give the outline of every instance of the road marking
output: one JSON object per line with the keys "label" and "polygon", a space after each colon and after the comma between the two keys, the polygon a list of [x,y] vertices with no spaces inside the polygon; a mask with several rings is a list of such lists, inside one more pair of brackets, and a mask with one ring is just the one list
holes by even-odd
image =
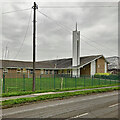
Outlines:
{"label": "road marking", "polygon": [[118,103],[110,106],[108,107],[114,107],[118,105]]}
{"label": "road marking", "polygon": [[87,113],[82,114],[71,118],[78,118],[89,114]]}
{"label": "road marking", "polygon": [[79,118],[83,116],[88,115],[88,113],[86,113],[76,116],[66,119],[64,120],[70,120],[74,118]]}
{"label": "road marking", "polygon": [[[67,101],[69,102],[64,102],[58,103],[51,105],[43,106],[30,109],[26,109],[22,110],[9,113],[3,114],[1,115],[4,116],[11,115],[25,112],[36,110],[45,108],[50,107],[54,107],[55,106],[67,104],[75,102],[78,102],[78,101]],[[100,96],[92,97],[85,99],[78,100],[80,101],[79,102],[82,101],[94,99],[102,97],[113,96],[111,95],[116,95],[119,93],[114,94],[116,93],[107,95]]]}

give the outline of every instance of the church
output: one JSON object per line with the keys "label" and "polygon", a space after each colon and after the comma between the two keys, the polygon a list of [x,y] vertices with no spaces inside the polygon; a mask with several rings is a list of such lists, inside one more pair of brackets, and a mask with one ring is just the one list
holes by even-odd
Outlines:
{"label": "church", "polygon": [[[106,73],[108,68],[108,63],[104,56],[102,55],[95,55],[80,57],[80,31],[77,30],[77,25],[76,23],[76,28],[74,32],[73,30],[72,48],[72,58],[60,59],[55,60],[41,61],[37,61],[35,65],[36,67],[35,71],[37,76],[41,75],[58,74],[69,74],[73,76],[74,78],[74,76],[78,77],[82,75],[89,75],[91,76],[95,74],[96,73]],[[2,65],[1,70],[6,73],[26,73],[28,77],[32,76],[32,70],[33,72],[32,64],[33,66],[32,62],[21,61],[9,60],[2,60]]]}

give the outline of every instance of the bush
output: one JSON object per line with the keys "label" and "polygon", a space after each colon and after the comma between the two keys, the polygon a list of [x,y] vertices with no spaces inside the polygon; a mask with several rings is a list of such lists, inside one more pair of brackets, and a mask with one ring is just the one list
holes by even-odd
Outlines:
{"label": "bush", "polygon": [[96,78],[106,79],[119,80],[120,76],[120,75],[115,75],[108,73],[97,73],[93,76]]}
{"label": "bush", "polygon": [[107,76],[112,74],[110,73],[97,73],[94,75],[104,75]]}

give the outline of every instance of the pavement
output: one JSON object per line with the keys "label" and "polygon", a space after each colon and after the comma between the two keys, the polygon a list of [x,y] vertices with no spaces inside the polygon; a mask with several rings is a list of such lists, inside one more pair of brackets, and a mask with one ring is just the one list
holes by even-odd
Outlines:
{"label": "pavement", "polygon": [[35,103],[22,106],[21,106],[5,109],[4,108],[2,112],[3,120],[6,118],[11,118],[11,120],[14,120],[14,118],[24,118],[21,120],[26,120],[26,118],[33,118],[31,119],[40,118],[48,118],[48,120],[50,120],[50,118],[55,118],[55,120],[58,118],[66,120],[74,120],[72,119],[77,118],[80,120],[80,118],[84,118],[87,120],[89,120],[85,118],[118,118],[118,91],[113,91],[111,92],[107,92],[103,93],[93,94],[85,96],[77,96],[67,99],[60,100],[46,101],[42,101]]}
{"label": "pavement", "polygon": [[107,88],[116,87],[118,86],[109,86],[111,87],[107,87],[95,88],[88,89],[74,90],[67,91],[55,92],[50,92],[42,93],[38,93],[27,95],[16,96],[6,97],[2,97],[0,100],[1,101],[3,101],[13,99],[22,98],[31,97],[35,97],[43,95],[56,94],[68,92],[72,92],[81,91],[91,90],[96,89]]}

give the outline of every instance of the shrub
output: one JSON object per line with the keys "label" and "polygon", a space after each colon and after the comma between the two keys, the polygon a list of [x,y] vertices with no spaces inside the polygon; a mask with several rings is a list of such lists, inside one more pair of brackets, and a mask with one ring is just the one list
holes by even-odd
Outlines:
{"label": "shrub", "polygon": [[94,75],[104,75],[107,76],[112,74],[110,73],[97,73]]}
{"label": "shrub", "polygon": [[93,76],[96,78],[109,79],[115,80],[119,80],[120,76],[120,75],[114,75],[110,73],[97,73]]}

